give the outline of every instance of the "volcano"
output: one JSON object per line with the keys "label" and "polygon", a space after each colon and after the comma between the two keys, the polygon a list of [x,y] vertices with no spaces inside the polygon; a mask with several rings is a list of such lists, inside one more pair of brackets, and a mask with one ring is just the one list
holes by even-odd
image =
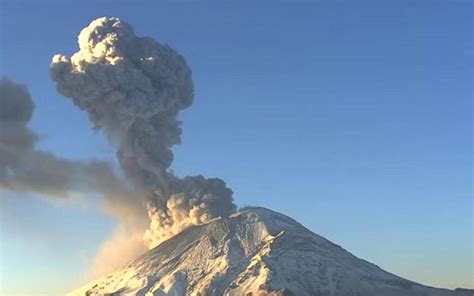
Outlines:
{"label": "volcano", "polygon": [[264,208],[248,208],[227,218],[215,219],[206,224],[191,227],[152,249],[119,270],[90,283],[67,295],[72,296],[84,296],[105,295],[112,296],[131,295],[144,296],[185,295],[202,296],[215,295],[256,296],[270,295],[365,296],[455,296],[474,295],[474,291],[465,289],[448,290],[428,287],[400,277],[383,270],[377,266],[356,257],[341,247],[312,232],[291,218]]}

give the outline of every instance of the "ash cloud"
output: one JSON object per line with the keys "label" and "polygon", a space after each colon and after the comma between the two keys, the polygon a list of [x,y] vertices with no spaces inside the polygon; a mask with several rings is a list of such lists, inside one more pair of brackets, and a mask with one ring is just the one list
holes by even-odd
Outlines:
{"label": "ash cloud", "polygon": [[117,158],[127,178],[132,181],[136,189],[146,200],[150,225],[144,236],[149,248],[153,247],[189,226],[204,223],[216,217],[227,216],[236,210],[231,191],[221,179],[207,179],[202,176],[192,176],[181,179],[173,175],[170,169],[173,159],[172,147],[181,142],[181,122],[177,119],[179,112],[192,104],[194,97],[194,90],[191,72],[184,58],[173,49],[150,38],[136,36],[131,26],[117,18],[108,18],[104,17],[95,20],[80,32],[78,39],[79,51],[69,57],[62,55],[54,55],[51,66],[51,75],[60,93],[70,98],[76,106],[87,113],[94,127],[104,131],[110,141],[117,149]]}
{"label": "ash cloud", "polygon": [[92,280],[109,273],[112,272],[128,263],[139,255],[146,251],[146,247],[143,242],[143,228],[139,225],[121,223],[108,239],[101,245],[91,263],[88,273],[88,277]]}
{"label": "ash cloud", "polygon": [[104,205],[103,210],[124,220],[129,220],[135,223],[139,220],[143,206],[137,201],[136,195],[115,174],[111,166],[107,163],[99,161],[82,162],[74,161],[58,157],[49,152],[37,149],[36,146],[39,140],[39,136],[27,126],[33,115],[35,106],[25,85],[18,84],[6,78],[0,78],[0,190],[37,195],[50,200],[67,200],[75,194],[83,194],[89,196],[101,195],[104,199]]}

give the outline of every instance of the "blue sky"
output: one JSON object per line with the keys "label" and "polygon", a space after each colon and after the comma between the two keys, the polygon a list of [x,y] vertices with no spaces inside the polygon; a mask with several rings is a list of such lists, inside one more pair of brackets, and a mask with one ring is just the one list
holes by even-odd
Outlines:
{"label": "blue sky", "polygon": [[[0,73],[28,86],[37,106],[31,126],[42,135],[41,148],[71,159],[99,158],[114,161],[114,154],[101,133],[92,131],[86,116],[57,93],[49,75],[49,65],[52,55],[61,53],[69,55],[77,50],[76,38],[79,30],[98,16],[117,16],[130,23],[138,35],[146,35],[169,44],[185,56],[193,71],[196,92],[195,105],[181,113],[184,131],[182,146],[176,147],[173,168],[179,175],[198,174],[222,177],[234,191],[237,204],[265,206],[293,217],[315,232],[341,245],[353,253],[403,277],[438,287],[474,287],[472,169],[472,4],[468,1],[426,1],[352,1],[229,3],[191,2],[154,4],[142,2],[10,1],[1,3],[1,32]],[[1,292],[6,295],[60,295],[83,283],[89,265],[100,244],[113,231],[115,220],[100,214],[93,205],[53,204],[36,198],[2,193],[0,226]]]}

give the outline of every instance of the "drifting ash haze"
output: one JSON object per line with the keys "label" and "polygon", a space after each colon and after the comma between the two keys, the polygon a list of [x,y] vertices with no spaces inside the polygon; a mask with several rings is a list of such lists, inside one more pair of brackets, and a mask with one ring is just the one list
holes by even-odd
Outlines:
{"label": "drifting ash haze", "polygon": [[112,167],[107,163],[101,161],[79,162],[58,157],[49,152],[37,149],[36,145],[40,138],[35,131],[31,130],[27,125],[31,119],[35,106],[26,87],[2,77],[0,84],[0,189],[21,193],[32,193],[51,200],[65,200],[77,193],[82,193],[91,195],[96,192],[101,192],[105,200],[104,211],[121,217],[125,216],[132,220],[136,220],[139,211],[135,203],[128,202],[133,194],[122,181],[117,178]]}
{"label": "drifting ash haze", "polygon": [[146,250],[143,240],[143,230],[148,222],[145,213],[143,196],[116,175],[112,166],[106,162],[93,160],[87,162],[75,161],[59,157],[50,152],[38,149],[37,144],[40,138],[36,132],[27,126],[33,114],[35,106],[26,87],[2,77],[0,81],[0,193],[7,191],[21,194],[25,193],[40,197],[53,202],[67,202],[74,198],[76,204],[86,199],[94,198],[102,205],[101,209],[105,214],[117,217],[121,223],[113,235],[101,248],[98,255],[95,259],[91,271],[92,276],[102,275],[124,264],[139,254]]}

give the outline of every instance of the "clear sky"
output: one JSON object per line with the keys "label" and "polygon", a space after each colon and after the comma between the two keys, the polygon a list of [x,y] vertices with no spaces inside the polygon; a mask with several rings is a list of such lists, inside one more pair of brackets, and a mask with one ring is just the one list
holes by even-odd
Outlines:
{"label": "clear sky", "polygon": [[[79,31],[97,16],[117,16],[131,24],[138,35],[145,35],[169,44],[185,56],[193,71],[196,93],[195,104],[181,114],[184,132],[182,146],[176,147],[173,168],[179,175],[200,173],[223,178],[234,191],[237,204],[265,206],[293,217],[315,232],[389,271],[412,280],[439,287],[474,287],[472,164],[472,1],[344,1],[229,3],[180,2],[173,4],[113,1],[1,1],[1,74],[28,86],[37,107],[30,126],[42,135],[41,148],[71,159],[99,158],[114,161],[114,152],[101,134],[93,131],[85,115],[57,93],[49,75],[49,63],[54,53],[69,55],[77,50],[76,38]],[[53,204],[33,197],[2,193],[0,240],[0,294],[5,295],[61,295],[84,282],[92,259],[101,243],[114,229],[115,221],[97,211],[93,205]]]}

